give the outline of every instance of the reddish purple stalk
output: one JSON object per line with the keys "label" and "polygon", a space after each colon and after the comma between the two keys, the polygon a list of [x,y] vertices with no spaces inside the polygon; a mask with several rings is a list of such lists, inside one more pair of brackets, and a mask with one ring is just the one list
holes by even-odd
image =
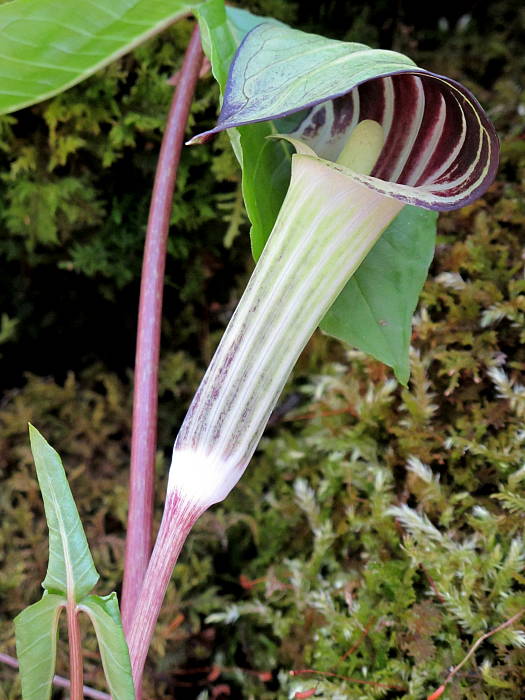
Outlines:
{"label": "reddish purple stalk", "polygon": [[83,700],[83,664],[80,629],[78,617],[78,612],[75,601],[72,597],[68,596],[68,600],[66,608],[67,615],[68,637],[70,668],[70,700]]}
{"label": "reddish purple stalk", "polygon": [[154,471],[157,430],[158,375],[163,288],[167,241],[176,175],[183,143],[185,128],[203,56],[198,27],[195,28],[188,46],[171,106],[161,147],[154,184],[147,229],[142,272],[137,335],[133,410],[129,505],[122,601],[123,629],[128,632],[151,553],[154,486]]}
{"label": "reddish purple stalk", "polygon": [[161,523],[145,579],[145,584],[139,596],[127,637],[132,668],[134,685],[139,699],[143,670],[150,644],[172,572],[184,543],[195,522],[206,508],[183,502],[174,494],[168,494]]}

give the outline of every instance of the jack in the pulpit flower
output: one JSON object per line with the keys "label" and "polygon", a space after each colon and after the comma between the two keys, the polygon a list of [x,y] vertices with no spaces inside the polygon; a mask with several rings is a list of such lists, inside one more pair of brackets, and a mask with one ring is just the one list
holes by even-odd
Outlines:
{"label": "jack in the pulpit flower", "polygon": [[459,83],[416,67],[408,58],[393,52],[368,49],[364,45],[335,42],[278,26],[261,24],[248,34],[233,60],[218,126],[192,140],[205,142],[211,135],[222,130],[299,113],[301,117],[293,132],[280,135],[294,146],[289,189],[276,222],[252,276],[193,401],[174,446],[167,496],[202,509],[225,498],[245,470],[296,360],[318,324],[379,237],[405,204],[441,211],[462,207],[483,194],[492,182],[498,162],[499,144],[493,127],[474,96]]}
{"label": "jack in the pulpit flower", "polygon": [[[217,127],[193,140],[202,142],[218,131],[296,114],[295,129],[280,136],[294,146],[288,192],[253,274],[197,392],[175,442],[163,517],[128,641],[136,683],[140,676],[158,611],[181,547],[194,522],[209,506],[224,499],[239,480],[254,453],[271,412],[300,353],[325,314],[383,232],[406,204],[442,211],[463,206],[484,193],[494,178],[500,148],[493,128],[474,96],[458,83],[420,69],[403,55],[325,39],[273,24],[260,24],[245,37],[232,63]],[[241,128],[232,140],[238,156],[244,158],[243,139],[248,133]]]}

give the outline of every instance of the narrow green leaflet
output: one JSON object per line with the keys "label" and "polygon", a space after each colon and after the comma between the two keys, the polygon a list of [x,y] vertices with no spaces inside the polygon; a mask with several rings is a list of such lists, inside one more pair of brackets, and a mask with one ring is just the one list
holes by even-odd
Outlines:
{"label": "narrow green leaflet", "polygon": [[17,645],[24,700],[44,700],[50,697],[55,666],[58,618],[62,607],[72,600],[76,603],[76,608],[89,614],[95,628],[107,681],[114,700],[135,700],[128,648],[124,637],[116,593],[101,597],[88,594],[99,579],[59,455],[34,427],[29,425],[30,439],[49,529],[49,560],[47,573],[43,585],[45,591],[41,600],[20,613],[15,620]]}
{"label": "narrow green leaflet", "polygon": [[0,6],[0,114],[13,111],[50,97],[76,84],[155,34],[159,33],[175,20],[189,13],[199,2],[186,2],[182,0],[78,0],[14,0]]}
{"label": "narrow green leaflet", "polygon": [[44,504],[49,533],[49,563],[43,586],[49,593],[59,593],[72,597],[77,602],[91,591],[99,577],[94,565],[85,535],[59,455],[32,425],[29,429],[32,450]]}
{"label": "narrow green leaflet", "polygon": [[363,350],[393,368],[399,381],[405,385],[409,378],[409,349],[411,334],[411,320],[433,256],[437,213],[412,206],[405,206],[385,232],[345,287],[321,323],[320,328],[327,333]]}
{"label": "narrow green leaflet", "polygon": [[22,695],[25,700],[45,700],[51,696],[52,681],[55,669],[58,621],[61,609],[66,603],[64,596],[45,593],[41,600],[22,611],[15,619],[17,657],[20,665],[20,672],[22,687]]}
{"label": "narrow green leaflet", "polygon": [[123,631],[116,593],[112,593],[104,597],[93,595],[88,596],[79,603],[78,608],[86,613],[90,617],[96,633],[107,683],[113,700],[134,700],[135,696],[129,654]]}

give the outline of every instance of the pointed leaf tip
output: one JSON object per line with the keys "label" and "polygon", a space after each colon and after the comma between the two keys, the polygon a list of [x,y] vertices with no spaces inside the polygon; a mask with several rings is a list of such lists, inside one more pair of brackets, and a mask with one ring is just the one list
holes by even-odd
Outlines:
{"label": "pointed leaf tip", "polygon": [[91,591],[99,577],[94,565],[87,541],[66,476],[60,457],[57,453],[34,426],[30,424],[29,429],[31,447],[43,500],[49,532],[49,560],[47,573],[42,586],[49,592],[73,596],[77,601]]}

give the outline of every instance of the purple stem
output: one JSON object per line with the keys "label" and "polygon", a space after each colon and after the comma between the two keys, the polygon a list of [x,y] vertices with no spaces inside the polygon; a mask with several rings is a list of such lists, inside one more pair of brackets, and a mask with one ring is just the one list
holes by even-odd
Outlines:
{"label": "purple stem", "polygon": [[128,522],[122,600],[123,629],[128,632],[151,553],[157,421],[158,386],[158,372],[163,289],[167,241],[175,182],[189,112],[203,57],[198,27],[196,25],[187,49],[168,117],[157,166],[148,222],[143,262],[139,308],[135,368]]}
{"label": "purple stem", "polygon": [[83,664],[80,629],[76,604],[73,596],[68,596],[68,601],[66,607],[67,616],[68,638],[70,669],[70,700],[83,700]]}
{"label": "purple stem", "polygon": [[134,685],[139,699],[143,670],[152,637],[170,579],[183,545],[195,522],[205,510],[205,506],[198,506],[181,501],[176,494],[168,494],[161,523],[149,565],[127,638],[128,642]]}

